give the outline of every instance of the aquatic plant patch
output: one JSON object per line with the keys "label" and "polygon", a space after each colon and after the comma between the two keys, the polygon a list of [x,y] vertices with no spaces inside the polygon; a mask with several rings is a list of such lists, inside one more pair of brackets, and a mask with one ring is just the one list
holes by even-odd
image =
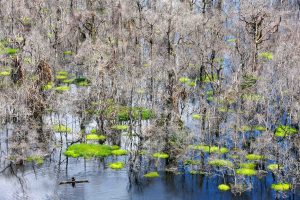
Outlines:
{"label": "aquatic plant patch", "polygon": [[112,155],[119,156],[127,155],[128,153],[128,151],[122,149],[118,149],[116,150],[112,150]]}
{"label": "aquatic plant patch", "polygon": [[130,119],[130,115],[131,113],[132,120],[139,120],[137,119],[147,120],[151,119],[155,117],[155,115],[154,111],[151,110],[146,108],[140,107],[130,107],[122,106],[118,108],[115,108],[118,110],[117,115],[118,122],[119,121],[129,121]]}
{"label": "aquatic plant patch", "polygon": [[190,79],[187,77],[181,77],[180,79],[179,77],[179,82],[185,84],[190,82]]}
{"label": "aquatic plant patch", "polygon": [[276,164],[270,164],[266,167],[271,171],[275,171],[284,169],[283,168],[283,166]]}
{"label": "aquatic plant patch", "polygon": [[219,159],[212,159],[214,160],[210,160],[208,163],[209,165],[221,167],[232,167],[230,168],[234,167],[234,165],[231,161],[227,160]]}
{"label": "aquatic plant patch", "polygon": [[145,179],[146,178],[154,178],[159,177],[159,173],[157,172],[150,172],[146,174],[144,174]]}
{"label": "aquatic plant patch", "polygon": [[291,187],[292,189],[291,184],[287,183],[278,183],[276,184],[272,184],[271,187],[273,190],[278,191],[287,191],[291,189]]}
{"label": "aquatic plant patch", "polygon": [[106,138],[106,136],[102,135],[93,134],[90,134],[86,135],[86,140],[105,140]]}
{"label": "aquatic plant patch", "polygon": [[218,78],[216,74],[210,75],[212,74],[208,74],[200,77],[200,81],[205,82],[203,83],[208,83],[215,82],[219,79]]}
{"label": "aquatic plant patch", "polygon": [[259,54],[259,57],[269,60],[273,60],[273,53],[271,52],[263,52]]}
{"label": "aquatic plant patch", "polygon": [[46,84],[47,85],[42,86],[42,90],[47,91],[52,89],[53,87],[53,82],[50,82]]}
{"label": "aquatic plant patch", "polygon": [[199,114],[193,114],[192,117],[194,120],[200,120],[201,119],[201,115]]}
{"label": "aquatic plant patch", "polygon": [[184,161],[184,165],[200,165],[201,164],[200,160],[193,160],[189,159]]}
{"label": "aquatic plant patch", "polygon": [[226,191],[230,190],[230,186],[226,184],[220,184],[218,187],[219,190],[222,191]]}
{"label": "aquatic plant patch", "polygon": [[262,155],[254,154],[248,154],[247,156],[246,154],[246,159],[255,161],[256,160],[262,160],[264,157]]}
{"label": "aquatic plant patch", "polygon": [[247,169],[255,169],[256,165],[256,163],[241,163],[238,165],[242,168]]}
{"label": "aquatic plant patch", "polygon": [[33,162],[39,165],[42,165],[44,162],[44,157],[39,155],[31,155],[33,156],[28,156],[26,159],[27,162]]}
{"label": "aquatic plant patch", "polygon": [[69,86],[65,85],[61,86],[58,86],[54,88],[56,91],[61,92],[67,91],[71,89]]}
{"label": "aquatic plant patch", "polygon": [[53,128],[54,131],[60,133],[70,133],[71,132],[71,128],[67,127],[63,125],[54,125]]}
{"label": "aquatic plant patch", "polygon": [[68,147],[66,151],[64,153],[66,156],[75,158],[82,157],[86,158],[99,157],[105,157],[110,156],[112,155],[112,151],[115,150],[112,146],[96,144],[87,144],[84,143],[80,144],[74,144]]}
{"label": "aquatic plant patch", "polygon": [[245,75],[244,77],[243,75],[243,80],[241,84],[241,87],[244,91],[244,89],[249,88],[255,85],[257,81],[257,77],[256,77],[253,75]]}
{"label": "aquatic plant patch", "polygon": [[115,130],[124,131],[129,129],[129,126],[127,125],[115,125],[111,127],[114,131]]}
{"label": "aquatic plant patch", "polygon": [[169,155],[165,153],[159,152],[155,153],[152,155],[154,158],[166,159],[169,158]]}
{"label": "aquatic plant patch", "polygon": [[298,130],[297,129],[290,126],[281,125],[276,129],[275,134],[275,136],[278,137],[285,137],[291,135],[293,135],[298,133]]}
{"label": "aquatic plant patch", "polygon": [[257,174],[257,171],[253,169],[249,168],[239,168],[241,169],[236,169],[236,174],[241,175],[249,176],[253,176]]}
{"label": "aquatic plant patch", "polygon": [[110,166],[108,167],[115,170],[119,170],[125,167],[125,163],[123,162],[113,162],[115,163],[111,163],[107,166]]}
{"label": "aquatic plant patch", "polygon": [[223,154],[229,152],[229,150],[227,148],[223,147],[214,146],[200,145],[194,145],[193,144],[192,149],[196,150],[200,150],[207,153],[218,153]]}

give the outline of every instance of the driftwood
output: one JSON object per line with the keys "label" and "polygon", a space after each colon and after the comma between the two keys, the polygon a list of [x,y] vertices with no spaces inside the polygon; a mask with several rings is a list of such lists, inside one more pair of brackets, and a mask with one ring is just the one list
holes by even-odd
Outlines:
{"label": "driftwood", "polygon": [[79,181],[75,180],[77,181],[63,181],[59,183],[59,185],[64,184],[69,184],[82,183],[87,183],[90,181],[86,180],[77,180]]}

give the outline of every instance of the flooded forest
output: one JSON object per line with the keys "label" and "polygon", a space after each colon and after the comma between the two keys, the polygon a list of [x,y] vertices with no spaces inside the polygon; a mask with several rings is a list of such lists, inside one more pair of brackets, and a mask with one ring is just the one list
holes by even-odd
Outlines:
{"label": "flooded forest", "polygon": [[212,199],[235,200],[285,199],[296,200],[300,198],[300,0],[0,0],[0,200],[7,200],[157,200],[185,200]]}

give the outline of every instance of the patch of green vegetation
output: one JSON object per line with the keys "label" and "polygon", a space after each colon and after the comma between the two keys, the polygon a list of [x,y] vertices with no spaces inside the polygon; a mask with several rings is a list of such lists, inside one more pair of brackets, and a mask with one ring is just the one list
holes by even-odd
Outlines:
{"label": "patch of green vegetation", "polygon": [[184,161],[184,165],[200,165],[201,164],[200,160],[195,160],[189,159]]}
{"label": "patch of green vegetation", "polygon": [[72,51],[68,50],[69,51],[64,51],[63,54],[66,55],[72,55],[74,53]]}
{"label": "patch of green vegetation", "polygon": [[263,52],[259,54],[259,57],[269,60],[273,60],[273,53],[271,52]]}
{"label": "patch of green vegetation", "polygon": [[158,172],[150,172],[146,174],[144,174],[145,179],[146,178],[154,178],[159,177],[159,176]]}
{"label": "patch of green vegetation", "polygon": [[212,74],[208,74],[200,77],[200,81],[205,82],[203,83],[207,83],[216,82],[218,80],[217,77],[217,75],[216,74],[210,75]]}
{"label": "patch of green vegetation", "polygon": [[276,164],[270,164],[266,167],[270,170],[273,171],[282,170],[283,168],[283,166]]}
{"label": "patch of green vegetation", "polygon": [[155,113],[151,110],[146,108],[140,107],[127,107],[123,106],[116,109],[118,110],[117,114],[117,119],[120,121],[129,121],[130,119],[130,111],[133,120],[137,120],[141,118],[143,120],[147,120],[151,119],[155,117]]}
{"label": "patch of green vegetation", "polygon": [[113,162],[115,163],[111,163],[108,165],[111,169],[118,170],[119,170],[125,167],[125,163],[123,162]]}
{"label": "patch of green vegetation", "polygon": [[223,147],[214,146],[202,145],[194,145],[191,147],[195,150],[200,150],[207,153],[218,153],[223,154],[229,152],[229,150],[227,148]]}
{"label": "patch of green vegetation", "polygon": [[238,40],[235,38],[231,38],[226,40],[228,42],[234,43]]}
{"label": "patch of green vegetation", "polygon": [[112,146],[96,144],[87,144],[84,143],[80,144],[74,144],[68,147],[66,151],[64,153],[66,156],[75,158],[82,157],[86,158],[99,157],[106,157],[112,155],[112,150],[114,150],[114,148]]}
{"label": "patch of green vegetation", "polygon": [[10,55],[14,55],[18,53],[19,51],[19,49],[9,48],[6,49],[6,54]]}
{"label": "patch of green vegetation", "polygon": [[234,167],[234,165],[231,161],[227,160],[219,159],[212,159],[214,160],[210,160],[208,163],[209,165],[221,167],[232,167],[230,168]]}
{"label": "patch of green vegetation", "polygon": [[118,150],[113,150],[112,153],[112,155],[119,156],[127,155],[129,153],[125,150],[121,149],[116,149]]}
{"label": "patch of green vegetation", "polygon": [[55,87],[55,90],[59,92],[62,92],[70,90],[70,87],[66,85],[61,85],[63,86],[59,86]]}
{"label": "patch of green vegetation", "polygon": [[190,81],[188,84],[188,86],[193,87],[197,86],[196,85],[196,81]]}
{"label": "patch of green vegetation", "polygon": [[39,165],[42,165],[44,162],[44,157],[39,155],[32,155],[34,156],[30,156],[26,158],[26,161],[31,162],[33,162]]}
{"label": "patch of green vegetation", "polygon": [[199,114],[193,114],[192,117],[194,120],[200,120],[201,119],[201,115]]}
{"label": "patch of green vegetation", "polygon": [[165,153],[159,152],[155,153],[152,155],[154,158],[166,159],[169,158],[169,155]]}
{"label": "patch of green vegetation", "polygon": [[115,125],[111,127],[114,131],[115,130],[124,131],[129,129],[129,126],[127,125]]}
{"label": "patch of green vegetation", "polygon": [[257,80],[257,76],[256,78],[255,76],[250,74],[251,75],[245,75],[243,76],[243,80],[241,84],[241,88],[244,89],[249,88],[256,84]]}
{"label": "patch of green vegetation", "polygon": [[86,135],[86,140],[105,140],[106,138],[106,136],[102,135],[93,134],[90,134]]}
{"label": "patch of green vegetation", "polygon": [[248,154],[247,156],[246,154],[246,159],[255,161],[256,160],[261,160],[265,158],[261,155],[255,154]]}
{"label": "patch of green vegetation", "polygon": [[244,169],[255,169],[256,165],[255,163],[240,163],[239,166]]}
{"label": "patch of green vegetation", "polygon": [[254,125],[252,129],[254,130],[261,131],[266,131],[266,127],[258,125],[255,126]]}
{"label": "patch of green vegetation", "polygon": [[218,187],[219,190],[222,191],[226,191],[230,190],[230,186],[226,184],[220,184]]}
{"label": "patch of green vegetation", "polygon": [[42,88],[44,91],[51,90],[53,87],[53,82],[50,82],[46,84],[47,85],[42,86]]}
{"label": "patch of green vegetation", "polygon": [[0,71],[0,76],[8,76],[12,73],[10,71]]}
{"label": "patch of green vegetation", "polygon": [[65,79],[69,77],[62,78],[64,77],[62,76],[61,76],[57,79],[61,78],[62,82],[68,84],[70,84],[74,82],[75,80],[75,78]]}
{"label": "patch of green vegetation", "polygon": [[298,132],[298,130],[297,129],[290,126],[281,125],[276,129],[275,134],[275,136],[278,137],[285,137],[291,135],[297,134]]}
{"label": "patch of green vegetation", "polygon": [[225,107],[221,107],[217,109],[219,110],[217,111],[224,113],[228,112],[229,110]]}
{"label": "patch of green vegetation", "polygon": [[257,94],[253,94],[249,93],[250,94],[244,94],[241,96],[243,100],[251,101],[255,101],[255,102],[263,100],[263,97],[262,96]]}
{"label": "patch of green vegetation", "polygon": [[183,83],[184,84],[191,82],[189,81],[191,80],[187,77],[181,77],[180,79],[179,77],[179,82]]}
{"label": "patch of green vegetation", "polygon": [[66,71],[58,71],[56,74],[56,79],[61,80],[67,79],[68,77],[68,72]]}
{"label": "patch of green vegetation", "polygon": [[239,168],[241,169],[236,169],[236,174],[241,175],[249,176],[253,176],[257,174],[257,171],[253,169],[247,168]]}
{"label": "patch of green vegetation", "polygon": [[291,187],[292,189],[291,184],[287,183],[278,183],[276,184],[272,184],[271,187],[273,190],[278,191],[286,191],[291,189]]}
{"label": "patch of green vegetation", "polygon": [[195,170],[191,170],[188,172],[192,175],[196,175],[201,173],[200,172]]}
{"label": "patch of green vegetation", "polygon": [[77,85],[78,86],[84,87],[89,86],[90,86],[91,83],[90,80],[89,81],[86,77],[82,76],[80,77],[78,77],[74,79],[73,83]]}
{"label": "patch of green vegetation", "polygon": [[53,128],[54,131],[60,133],[70,133],[71,132],[71,128],[67,127],[63,125],[54,125]]}
{"label": "patch of green vegetation", "polygon": [[253,126],[243,125],[245,126],[241,126],[240,131],[243,132],[256,131],[254,130],[261,131],[266,131],[266,128],[263,126],[257,125]]}

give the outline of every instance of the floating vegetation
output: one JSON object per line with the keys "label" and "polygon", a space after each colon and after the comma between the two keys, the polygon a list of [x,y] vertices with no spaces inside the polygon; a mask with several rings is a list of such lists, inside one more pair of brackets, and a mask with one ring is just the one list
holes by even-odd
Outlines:
{"label": "floating vegetation", "polygon": [[189,81],[190,83],[190,79],[187,77],[181,77],[180,79],[179,77],[179,82],[183,83],[184,84],[188,83]]}
{"label": "floating vegetation", "polygon": [[44,162],[44,157],[43,156],[35,155],[34,156],[30,156],[26,158],[26,161],[29,162],[33,162],[39,165],[42,165]]}
{"label": "floating vegetation", "polygon": [[201,115],[199,114],[193,114],[192,117],[194,120],[200,120],[201,119]]}
{"label": "floating vegetation", "polygon": [[106,138],[106,136],[102,135],[93,134],[90,134],[86,135],[86,140],[105,140]]}
{"label": "floating vegetation", "polygon": [[266,128],[263,126],[257,125],[253,126],[249,126],[245,125],[246,126],[241,126],[240,131],[244,132],[255,131],[266,131]]}
{"label": "floating vegetation", "polygon": [[9,48],[7,48],[6,51],[7,54],[10,55],[14,55],[18,53],[19,51],[19,49]]}
{"label": "floating vegetation", "polygon": [[230,186],[226,184],[220,184],[218,187],[219,190],[222,191],[226,191],[230,190]]}
{"label": "floating vegetation", "polygon": [[221,167],[232,167],[230,168],[234,167],[234,165],[231,161],[220,159],[212,159],[214,160],[210,160],[208,163],[209,165]]}
{"label": "floating vegetation", "polygon": [[195,170],[192,170],[188,172],[192,175],[196,175],[201,173],[200,172]]}
{"label": "floating vegetation", "polygon": [[81,144],[74,144],[68,147],[66,151],[65,150],[64,155],[75,158],[82,157],[86,158],[99,157],[106,157],[112,155],[112,151],[115,149],[112,146],[96,144],[87,144],[83,143]]}
{"label": "floating vegetation", "polygon": [[257,80],[257,79],[258,78],[253,75],[245,75],[244,77],[243,75],[243,80],[241,84],[241,88],[244,89],[249,88],[256,84]]}
{"label": "floating vegetation", "polygon": [[200,150],[205,152],[208,153],[218,153],[223,154],[229,152],[229,150],[227,148],[223,147],[214,146],[200,145],[192,145],[192,149],[196,150]]}
{"label": "floating vegetation", "polygon": [[68,72],[66,71],[58,71],[55,78],[59,80],[63,80],[68,78]]}
{"label": "floating vegetation", "polygon": [[251,131],[251,127],[249,126],[241,126],[240,131],[245,132],[247,132]]}
{"label": "floating vegetation", "polygon": [[238,40],[235,38],[231,38],[226,40],[228,42],[234,43]]}
{"label": "floating vegetation", "polygon": [[215,82],[219,79],[218,78],[216,74],[210,75],[212,74],[206,74],[208,75],[201,76],[200,79],[202,82],[207,83]]}
{"label": "floating vegetation", "polygon": [[169,158],[169,155],[165,153],[157,152],[158,153],[154,153],[152,156],[155,158],[165,159]]}
{"label": "floating vegetation", "polygon": [[274,171],[280,170],[283,169],[283,166],[276,164],[269,164],[267,167],[269,170]]}
{"label": "floating vegetation", "polygon": [[299,131],[297,129],[290,126],[281,125],[276,129],[275,134],[275,136],[278,137],[284,137],[295,134]]}
{"label": "floating vegetation", "polygon": [[90,86],[91,82],[91,81],[86,78],[87,77],[80,76],[82,77],[78,77],[74,79],[72,83],[77,84],[75,85],[83,87]]}
{"label": "floating vegetation", "polygon": [[193,160],[189,159],[184,161],[184,165],[200,165],[201,164],[200,160]]}
{"label": "floating vegetation", "polygon": [[0,71],[0,76],[7,76],[11,75],[11,69],[10,68],[6,68],[6,69]]}
{"label": "floating vegetation", "polygon": [[140,107],[127,107],[123,106],[118,109],[117,115],[117,119],[120,121],[129,121],[130,119],[130,111],[133,120],[139,120],[137,119],[147,120],[151,119],[155,117],[155,113],[151,110],[146,108]]}
{"label": "floating vegetation", "polygon": [[68,50],[69,51],[64,51],[63,54],[66,55],[72,55],[74,53],[72,51]]}
{"label": "floating vegetation", "polygon": [[214,96],[212,95],[214,95],[214,91],[213,90],[209,90],[207,91],[206,92],[206,97],[207,101],[213,101],[214,100]]}
{"label": "floating vegetation", "polygon": [[255,169],[256,165],[256,163],[241,163],[238,165],[242,168],[247,169]]}
{"label": "floating vegetation", "polygon": [[278,191],[286,191],[291,189],[291,187],[292,189],[291,184],[287,183],[278,183],[276,184],[272,184],[271,187],[273,190]]}
{"label": "floating vegetation", "polygon": [[241,169],[236,169],[236,174],[241,175],[249,176],[253,176],[257,174],[257,171],[253,169],[249,168],[239,168]]}
{"label": "floating vegetation", "polygon": [[54,131],[60,133],[70,133],[71,132],[71,128],[67,127],[63,125],[54,125],[53,128]]}
{"label": "floating vegetation", "polygon": [[55,87],[55,90],[61,92],[67,91],[70,90],[70,87],[66,85],[62,85],[64,86],[59,86]]}
{"label": "floating vegetation", "polygon": [[46,84],[47,85],[42,86],[42,90],[47,91],[47,90],[51,90],[53,87],[53,82],[50,82]]}
{"label": "floating vegetation", "polygon": [[257,94],[253,94],[249,93],[250,94],[243,94],[242,97],[243,100],[254,101],[259,101],[263,100],[263,97],[262,96]]}
{"label": "floating vegetation", "polygon": [[[68,84],[72,84],[75,80],[75,78],[67,79],[62,78],[65,80],[62,80],[62,82]],[[66,78],[67,78],[67,77],[66,76]]]}
{"label": "floating vegetation", "polygon": [[273,53],[271,52],[263,52],[259,54],[259,57],[269,60],[272,60],[273,58]]}
{"label": "floating vegetation", "polygon": [[188,84],[188,86],[193,87],[197,86],[196,85],[196,81],[190,81]]}
{"label": "floating vegetation", "polygon": [[159,173],[157,172],[150,172],[146,174],[144,174],[144,177],[149,178],[154,178],[159,177]]}
{"label": "floating vegetation", "polygon": [[113,162],[115,163],[111,163],[108,165],[111,169],[118,170],[119,170],[125,167],[125,163],[123,162]]}
{"label": "floating vegetation", "polygon": [[117,130],[124,131],[129,129],[129,126],[127,125],[115,125],[111,127],[112,129]]}
{"label": "floating vegetation", "polygon": [[255,161],[256,160],[262,160],[264,157],[262,155],[254,154],[248,154],[247,156],[246,154],[246,159]]}
{"label": "floating vegetation", "polygon": [[127,155],[129,153],[125,150],[121,149],[116,149],[118,150],[113,150],[112,153],[112,155],[119,156]]}
{"label": "floating vegetation", "polygon": [[266,131],[266,127],[258,125],[255,126],[254,125],[252,129],[254,130],[261,131]]}

